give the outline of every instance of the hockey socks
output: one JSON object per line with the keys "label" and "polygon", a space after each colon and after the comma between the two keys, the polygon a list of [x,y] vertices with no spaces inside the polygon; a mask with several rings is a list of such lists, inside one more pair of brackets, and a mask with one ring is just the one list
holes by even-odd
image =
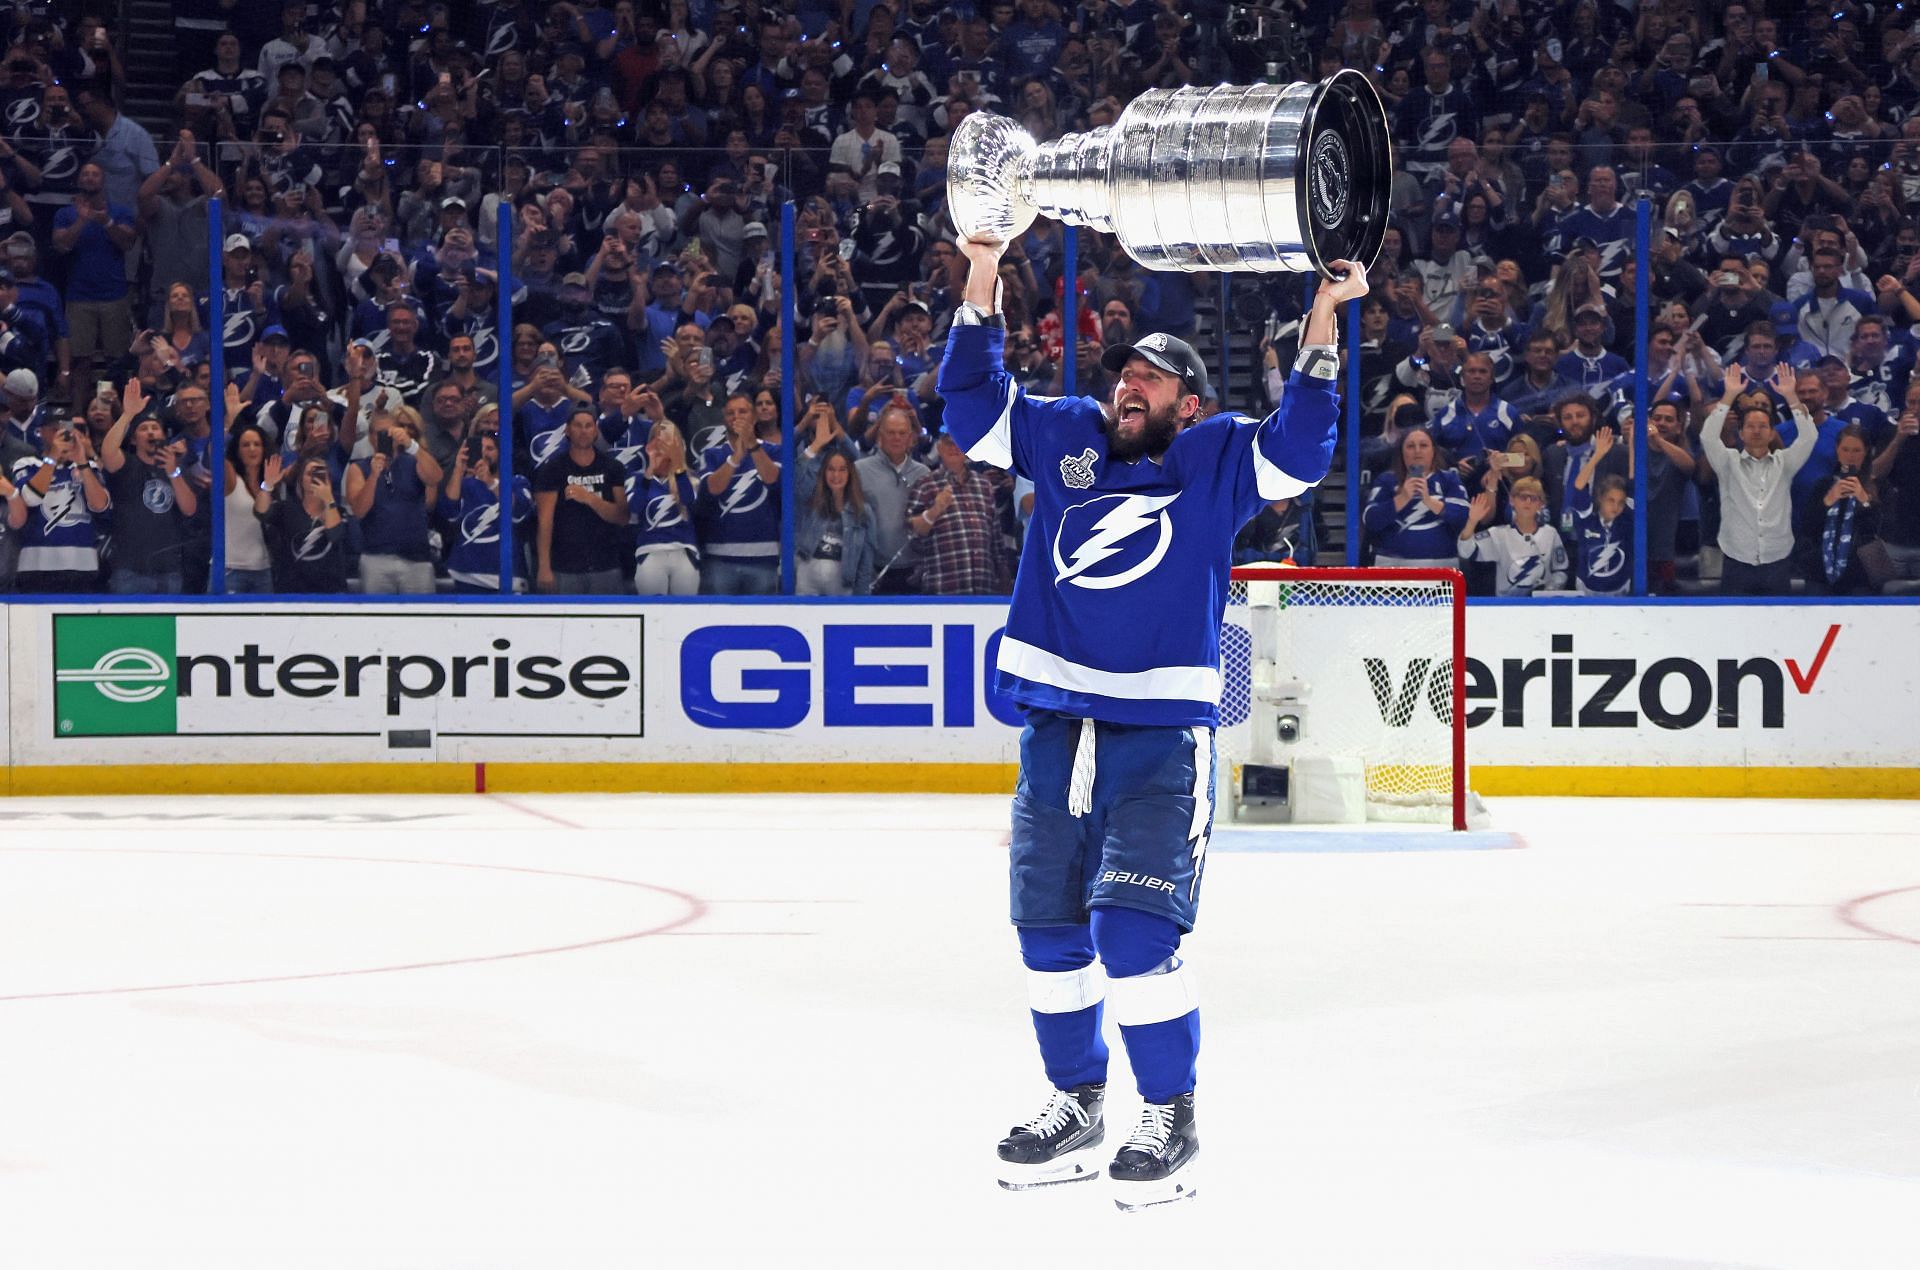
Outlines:
{"label": "hockey socks", "polygon": [[1036,1036],[1048,1080],[1058,1091],[1106,1081],[1108,1050],[1101,1031],[1106,978],[1100,967],[1093,964],[1094,950],[1088,925],[1026,928],[1019,931],[1023,959],[1028,969],[1029,1002]]}

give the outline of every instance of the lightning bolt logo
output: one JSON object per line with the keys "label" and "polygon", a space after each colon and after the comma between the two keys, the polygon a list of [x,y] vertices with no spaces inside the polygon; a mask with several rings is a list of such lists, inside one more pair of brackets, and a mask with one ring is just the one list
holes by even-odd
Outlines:
{"label": "lightning bolt logo", "polygon": [[[1107,496],[1069,508],[1054,539],[1052,552],[1057,584],[1070,581],[1081,588],[1102,590],[1123,587],[1151,572],[1164,558],[1171,544],[1173,533],[1171,519],[1164,509],[1176,500],[1178,494],[1154,497],[1132,494]],[[1139,532],[1159,527],[1157,540],[1145,559],[1117,574],[1089,576],[1087,571],[1121,552],[1122,545]],[[1074,512],[1113,500],[1116,505],[1103,513],[1082,542],[1063,556],[1061,538]]]}
{"label": "lightning bolt logo", "polygon": [[463,517],[460,526],[462,539],[465,543],[475,545],[498,541],[498,525],[499,509],[496,503],[488,503],[476,508]]}
{"label": "lightning bolt logo", "polygon": [[722,504],[721,515],[726,516],[743,514],[753,511],[765,503],[767,495],[767,487],[752,471],[738,477],[728,491]]}

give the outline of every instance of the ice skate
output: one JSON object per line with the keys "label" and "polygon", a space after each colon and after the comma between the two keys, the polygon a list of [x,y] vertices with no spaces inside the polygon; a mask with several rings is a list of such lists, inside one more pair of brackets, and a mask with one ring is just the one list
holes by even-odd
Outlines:
{"label": "ice skate", "polygon": [[1109,1166],[1117,1208],[1130,1212],[1192,1198],[1197,1192],[1197,1179],[1193,1162],[1199,1152],[1192,1091],[1164,1104],[1146,1103],[1134,1132]]}
{"label": "ice skate", "polygon": [[999,1186],[1009,1190],[1022,1190],[1091,1179],[1098,1176],[1097,1150],[1104,1141],[1103,1117],[1104,1083],[1079,1085],[1068,1091],[1054,1091],[1038,1116],[1015,1128],[997,1145]]}

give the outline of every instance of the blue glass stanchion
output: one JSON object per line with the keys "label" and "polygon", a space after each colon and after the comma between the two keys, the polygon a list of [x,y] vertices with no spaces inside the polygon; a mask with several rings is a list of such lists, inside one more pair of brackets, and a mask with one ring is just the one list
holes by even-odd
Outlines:
{"label": "blue glass stanchion", "polygon": [[1231,366],[1231,346],[1232,324],[1231,292],[1232,276],[1223,271],[1219,276],[1219,307],[1221,340],[1220,386],[1217,398],[1223,411],[1232,409],[1231,396],[1232,375]]}
{"label": "blue glass stanchion", "polygon": [[498,209],[496,241],[496,367],[499,404],[499,503],[500,589],[502,596],[514,595],[516,576],[516,547],[513,521],[512,366],[512,302],[511,247],[513,236],[513,208],[508,200],[501,199]]}
{"label": "blue glass stanchion", "polygon": [[225,595],[225,537],[226,515],[224,454],[231,423],[226,417],[225,398],[227,375],[225,360],[224,247],[225,232],[222,200],[214,197],[208,204],[209,262],[208,294],[210,323],[209,342],[210,383],[209,387],[211,432],[207,465],[214,478],[208,492],[211,502],[211,551],[208,592],[213,595]]}
{"label": "blue glass stanchion", "polygon": [[1650,244],[1651,201],[1643,187],[1636,201],[1636,227],[1635,366],[1633,380],[1633,415],[1626,438],[1633,458],[1633,487],[1634,499],[1632,595],[1639,597],[1647,595],[1648,508],[1647,504],[1648,450],[1645,440],[1649,406],[1649,295],[1652,278]]}
{"label": "blue glass stanchion", "polygon": [[1358,567],[1361,559],[1360,519],[1361,505],[1361,374],[1360,370],[1361,300],[1355,299],[1346,306],[1346,333],[1345,348],[1348,359],[1346,379],[1346,562],[1349,567]]}
{"label": "blue glass stanchion", "polygon": [[1062,265],[1063,271],[1062,301],[1063,393],[1070,397],[1079,393],[1078,354],[1079,297],[1078,292],[1078,226],[1067,226],[1063,235]]}
{"label": "blue glass stanchion", "polygon": [[780,581],[782,595],[791,596],[795,591],[796,490],[797,452],[795,438],[797,385],[795,370],[798,280],[796,269],[795,231],[796,205],[788,200],[781,207],[781,244],[783,273],[780,311],[782,392],[780,396],[783,452],[785,456],[781,472],[781,549]]}

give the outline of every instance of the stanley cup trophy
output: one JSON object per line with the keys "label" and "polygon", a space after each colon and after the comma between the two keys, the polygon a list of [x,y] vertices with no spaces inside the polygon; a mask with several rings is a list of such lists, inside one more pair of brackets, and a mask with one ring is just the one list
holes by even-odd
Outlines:
{"label": "stanley cup trophy", "polygon": [[1358,71],[1344,70],[1319,83],[1149,90],[1132,101],[1114,124],[1039,145],[1010,118],[970,113],[953,135],[948,162],[948,205],[956,230],[979,241],[1004,242],[1018,235],[1040,214],[1114,234],[1129,256],[1146,268],[1169,271],[1330,272],[1329,261],[1349,260],[1369,269],[1382,248],[1388,217],[1392,154],[1384,107],[1375,87]]}

